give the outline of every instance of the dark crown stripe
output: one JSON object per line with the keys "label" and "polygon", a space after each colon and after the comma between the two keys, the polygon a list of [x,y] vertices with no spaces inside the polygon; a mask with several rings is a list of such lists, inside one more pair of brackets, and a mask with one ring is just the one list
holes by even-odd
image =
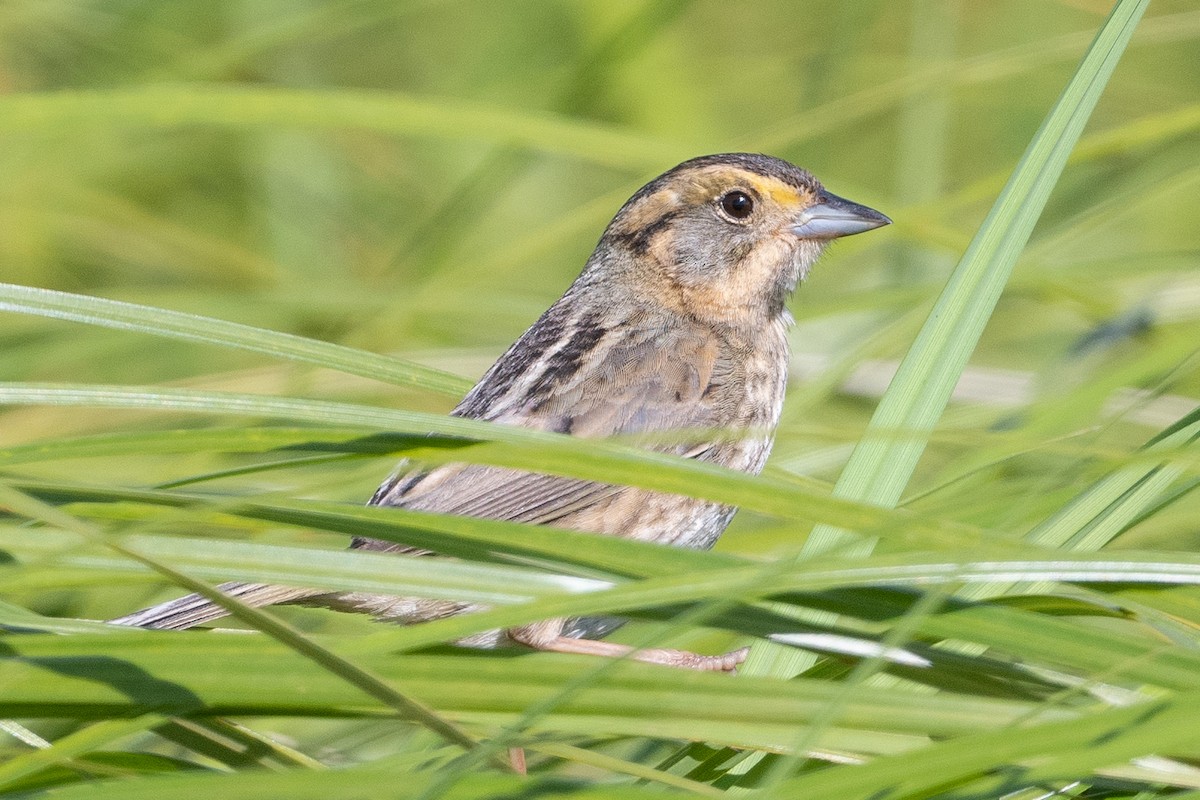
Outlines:
{"label": "dark crown stripe", "polygon": [[612,234],[615,240],[626,247],[636,255],[640,256],[646,254],[655,236],[668,227],[670,223],[681,214],[677,211],[669,211],[638,230]]}

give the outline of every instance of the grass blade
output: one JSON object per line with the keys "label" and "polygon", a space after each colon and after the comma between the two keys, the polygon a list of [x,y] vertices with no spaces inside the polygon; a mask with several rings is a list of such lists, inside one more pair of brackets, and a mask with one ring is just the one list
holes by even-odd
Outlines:
{"label": "grass blade", "polygon": [[0,311],[30,314],[189,341],[220,345],[314,365],[395,384],[456,396],[462,395],[472,385],[466,379],[432,368],[348,347],[285,333],[176,311],[82,295],[4,283],[0,283]]}
{"label": "grass blade", "polygon": [[[926,437],[939,419],[1068,158],[1071,151],[1147,5],[1149,0],[1122,0],[1106,21],[1056,104],[1042,124],[959,263],[880,402],[864,438],[855,449],[835,488],[835,495],[889,507],[896,504],[924,450]],[[846,541],[842,532],[823,526],[814,532],[805,548],[807,555],[828,550]]]}
{"label": "grass blade", "polygon": [[[1102,27],[1053,108],[1043,122],[960,261],[881,400],[862,439],[857,444],[834,489],[834,497],[894,508],[924,451],[928,435],[936,425],[1085,124],[1147,6],[1149,0],[1120,0]],[[776,646],[755,648],[743,671],[748,674],[795,675],[814,662],[809,654]],[[815,528],[801,551],[807,557],[836,550],[860,555],[871,550],[872,542],[825,523]]]}

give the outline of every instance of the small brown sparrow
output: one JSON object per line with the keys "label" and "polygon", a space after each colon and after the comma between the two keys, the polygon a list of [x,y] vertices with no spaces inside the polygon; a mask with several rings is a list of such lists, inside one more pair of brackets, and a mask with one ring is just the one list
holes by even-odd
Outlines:
{"label": "small brown sparrow", "polygon": [[[698,157],[671,169],[636,192],[616,214],[575,283],[497,361],[451,413],[459,416],[586,437],[680,431],[671,444],[649,441],[646,447],[757,474],[767,459],[782,406],[789,360],[787,299],[831,240],[889,224],[887,216],[827,192],[810,172],[766,155],[736,153]],[[693,548],[710,548],[729,523],[736,509],[716,502],[634,488],[469,463],[400,472],[379,487],[370,504],[538,524]],[[410,624],[478,609],[469,603],[231,582],[221,589],[253,606],[295,602],[366,613],[381,620]],[[550,620],[471,636],[461,644],[485,647],[514,642],[541,650],[615,656],[628,654],[629,647],[597,640],[620,622],[600,617]],[[114,623],[155,628],[186,628],[224,616],[228,612],[200,596],[192,595],[116,619]],[[715,657],[655,648],[631,654],[640,660],[699,669],[731,670],[745,658],[746,649]],[[370,539],[356,539],[352,547],[420,556],[424,551]]]}

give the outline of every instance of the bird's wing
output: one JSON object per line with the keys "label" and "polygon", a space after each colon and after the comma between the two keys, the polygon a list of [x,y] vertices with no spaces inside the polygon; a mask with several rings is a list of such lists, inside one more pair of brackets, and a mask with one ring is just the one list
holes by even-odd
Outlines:
{"label": "bird's wing", "polygon": [[[638,338],[623,336],[621,343],[598,347],[589,360],[591,366],[538,380],[536,375],[511,384],[509,393],[494,394],[486,412],[469,414],[498,422],[589,437],[657,432],[678,429],[698,431],[693,437],[645,441],[647,449],[704,459],[714,446],[704,432],[724,424],[731,410],[722,408],[728,393],[720,391],[735,368],[708,336],[664,333]],[[489,466],[450,463],[422,472],[401,473],[382,486],[370,502],[434,512],[549,525],[629,490],[625,487]],[[385,546],[360,540],[356,546],[379,547]]]}

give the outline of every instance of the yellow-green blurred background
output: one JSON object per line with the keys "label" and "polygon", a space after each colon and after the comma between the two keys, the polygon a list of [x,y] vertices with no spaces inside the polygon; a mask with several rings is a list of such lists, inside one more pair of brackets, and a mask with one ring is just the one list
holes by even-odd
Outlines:
{"label": "yellow-green blurred background", "polygon": [[[1195,549],[1200,540],[1196,449],[1137,450],[1195,407],[1200,396],[1200,8],[1187,0],[1156,0],[1139,24],[1046,208],[896,514],[828,504],[827,495],[943,285],[1111,9],[1098,0],[681,1],[305,0],[0,0],[0,281],[187,312],[335,343],[447,370],[467,386],[571,283],[614,211],[646,180],[692,155],[733,150],[765,151],[812,169],[834,192],[888,213],[894,225],[835,244],[794,299],[793,375],[778,441],[764,481],[727,484],[748,497],[771,480],[794,514],[740,514],[718,547],[730,554],[773,557],[761,580],[778,588],[814,520],[885,520],[870,568],[878,585],[1009,551],[1027,560],[1017,577],[997,566],[984,585],[870,591],[853,575],[813,584],[839,591],[781,597],[805,621],[839,613],[833,633],[925,649],[930,669],[825,654],[797,681],[693,675],[535,652],[395,654],[387,636],[422,635],[316,609],[271,609],[332,650],[349,655],[488,740],[512,723],[537,772],[636,790],[630,774],[708,794],[738,782],[736,746],[800,754],[787,768],[847,782],[813,797],[1035,797],[1143,754],[1195,756]],[[366,762],[402,796],[460,752],[349,687],[267,637],[156,633],[85,624],[181,594],[179,586],[76,533],[99,530],[217,582],[258,542],[321,573],[306,547],[342,551],[352,527],[229,511],[244,501],[264,507],[358,509],[399,458],[338,447],[387,426],[323,424],[316,401],[445,413],[457,397],[314,367],[241,349],[12,312],[13,290],[0,286],[0,483],[41,499],[0,515],[0,719],[17,717],[47,743],[0,733],[0,796],[18,796],[61,783],[78,798],[262,796],[260,779],[297,779],[280,797],[333,798],[333,769]],[[758,583],[700,593],[699,614],[627,625],[613,639],[720,652],[773,630],[751,606],[766,591]],[[44,385],[140,387],[152,407],[158,389],[289,397],[306,414],[242,415],[72,405],[64,392],[28,399]],[[1157,757],[1086,797],[1145,798],[1200,785],[1193,771]],[[462,519],[446,538],[493,587],[515,562],[537,578],[523,551],[469,538]],[[547,546],[535,563],[623,580],[643,573],[602,560],[606,540],[575,561]],[[1082,586],[1057,564],[1103,545],[1151,552],[1113,557]],[[518,784],[480,761],[437,775],[488,779],[455,796],[499,796]],[[898,755],[863,783],[858,768],[804,760],[810,745],[844,764]],[[904,789],[959,765],[946,751],[981,760],[952,785]],[[633,610],[675,608],[677,584],[664,580]],[[285,428],[309,449],[271,448]],[[1150,566],[1131,588],[1122,559]],[[561,785],[528,783],[529,795],[552,796]],[[238,731],[209,716],[229,712],[248,726]],[[187,790],[172,772],[214,779]],[[670,577],[668,553],[644,573]],[[1052,519],[1058,539],[1030,535]],[[991,591],[1009,596],[959,608]]]}
{"label": "yellow-green blurred background", "polygon": [[[173,2],[9,0],[0,5],[0,273],[5,281],[163,306],[397,355],[474,378],[569,284],[619,203],[645,180],[689,156],[728,150],[765,151],[811,168],[834,191],[892,215],[892,228],[837,244],[795,299],[795,379],[773,467],[832,481],[937,292],[1109,9],[1099,1],[724,2]],[[1142,21],[1030,243],[912,490],[930,513],[1017,530],[1071,494],[1093,459],[1126,452],[1187,410],[1200,389],[1191,357],[1200,336],[1200,238],[1196,199],[1200,177],[1200,13],[1192,2],[1159,0]],[[340,399],[441,411],[454,401],[226,349],[7,313],[0,317],[0,378],[7,381],[171,385]],[[0,412],[0,444],[153,426],[214,425],[218,421],[102,410],[31,407]],[[59,462],[27,468],[38,475],[157,484],[217,467],[198,455]],[[387,469],[386,460],[331,471],[276,473],[265,486],[299,495],[364,500]],[[743,515],[724,547],[770,551],[785,534],[771,521]],[[1136,534],[1153,543],[1197,543],[1187,503]]]}

